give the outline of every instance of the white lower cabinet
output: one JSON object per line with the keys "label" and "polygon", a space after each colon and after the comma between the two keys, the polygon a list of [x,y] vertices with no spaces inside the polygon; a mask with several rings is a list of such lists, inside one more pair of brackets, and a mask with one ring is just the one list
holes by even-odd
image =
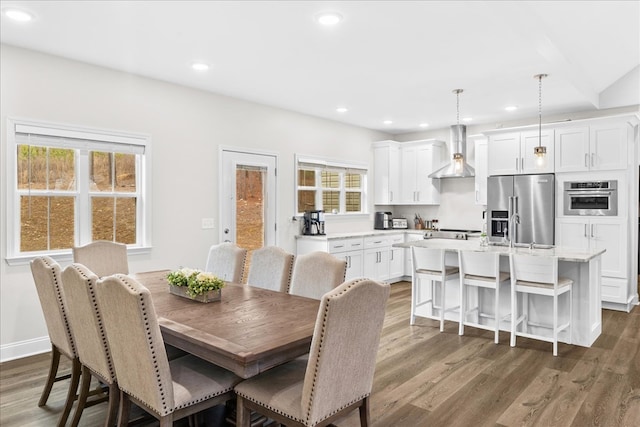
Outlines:
{"label": "white lower cabinet", "polygon": [[577,218],[557,218],[556,223],[556,246],[564,248],[573,248],[579,250],[592,250],[605,249],[602,259],[601,269],[602,275],[602,300],[608,302],[627,304],[628,259],[626,246],[628,242],[627,224],[626,220],[613,217],[590,218],[582,217]]}
{"label": "white lower cabinet", "polygon": [[377,280],[386,280],[389,275],[389,252],[388,248],[380,248],[366,249],[364,252],[364,275],[365,277]]}
{"label": "white lower cabinet", "polygon": [[337,239],[329,241],[329,253],[340,259],[344,259],[347,265],[345,280],[349,280],[363,276],[363,254],[362,250],[363,246],[363,239],[360,237],[355,237],[353,238]]}
{"label": "white lower cabinet", "polygon": [[382,281],[392,281],[399,280],[403,277],[404,263],[404,252],[402,248],[395,248],[391,246],[396,243],[400,243],[404,241],[404,233],[386,235],[370,236],[364,238],[364,267],[363,276]]}
{"label": "white lower cabinet", "polygon": [[356,278],[363,277],[363,254],[362,250],[357,250],[353,251],[350,251],[337,254],[332,254],[339,258],[343,258],[347,263],[347,268],[345,277],[345,281],[350,280]]}
{"label": "white lower cabinet", "polygon": [[324,251],[347,262],[346,280],[362,277],[383,281],[389,281],[393,282],[402,280],[405,268],[404,257],[405,249],[392,247],[396,243],[404,242],[404,232],[395,234],[385,233],[364,237],[348,237],[336,239],[323,238],[315,236],[311,237],[301,236],[297,239],[297,256],[316,251]]}
{"label": "white lower cabinet", "polygon": [[[393,280],[402,278],[404,275],[404,248],[399,248],[391,246],[389,248],[389,274],[388,279]],[[389,236],[389,241],[390,245],[398,243],[403,243],[405,239],[404,233],[395,235]]]}

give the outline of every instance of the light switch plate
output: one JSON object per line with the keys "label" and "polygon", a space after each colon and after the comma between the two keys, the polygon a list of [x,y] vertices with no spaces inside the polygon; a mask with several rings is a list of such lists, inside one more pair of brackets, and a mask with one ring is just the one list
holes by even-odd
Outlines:
{"label": "light switch plate", "polygon": [[215,228],[214,218],[202,218],[202,229],[211,229]]}

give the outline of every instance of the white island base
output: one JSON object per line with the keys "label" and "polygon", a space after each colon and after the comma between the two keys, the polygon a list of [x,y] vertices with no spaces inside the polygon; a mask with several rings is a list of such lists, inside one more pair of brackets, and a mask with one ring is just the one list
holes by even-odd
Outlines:
{"label": "white island base", "polygon": [[[572,335],[570,339],[568,331],[562,331],[558,338],[560,342],[587,347],[591,346],[602,332],[601,277],[601,256],[604,251],[580,252],[559,248],[545,249],[511,248],[499,246],[481,247],[478,240],[461,241],[437,239],[429,239],[420,241],[401,243],[393,245],[399,247],[418,246],[445,249],[447,265],[458,265],[458,250],[471,250],[500,253],[501,271],[509,271],[509,257],[510,252],[530,254],[540,256],[558,256],[559,275],[574,280],[572,298],[573,305],[572,322]],[[529,295],[529,314],[531,322],[552,325],[552,303],[549,297]],[[460,286],[448,282],[446,294],[446,308],[460,306]],[[480,312],[493,315],[492,296],[493,290],[480,290],[477,297],[480,301]],[[500,317],[506,317],[510,312],[510,286],[503,286],[500,296]],[[416,316],[439,320],[439,309],[433,309],[431,304],[425,304],[416,308]],[[430,288],[428,282],[424,279],[418,288],[417,303],[430,299]],[[559,301],[560,324],[569,315],[569,309],[566,296],[560,296]],[[445,312],[445,319],[459,323],[459,311]],[[549,329],[531,327],[536,334],[552,336]],[[510,331],[510,319],[501,321],[500,330]],[[492,325],[493,319],[480,317],[478,323]],[[469,298],[469,307],[476,306],[473,291]],[[440,288],[439,283],[436,287],[437,293]]]}

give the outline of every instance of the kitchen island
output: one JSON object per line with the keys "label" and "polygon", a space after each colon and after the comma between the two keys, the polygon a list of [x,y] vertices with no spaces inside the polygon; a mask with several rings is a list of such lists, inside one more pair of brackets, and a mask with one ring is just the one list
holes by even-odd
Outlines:
{"label": "kitchen island", "polygon": [[[584,252],[556,247],[547,248],[535,247],[481,246],[479,239],[461,240],[427,239],[423,240],[393,244],[394,247],[407,248],[415,246],[447,250],[446,259],[447,265],[458,265],[457,254],[459,250],[470,250],[496,253],[500,254],[500,266],[502,271],[509,271],[509,253],[520,253],[541,256],[554,256],[558,258],[558,271],[560,276],[568,277],[574,281],[572,298],[573,306],[572,324],[573,328],[571,340],[565,330],[559,334],[559,341],[580,346],[590,347],[600,334],[602,329],[601,280],[601,255],[606,251],[598,250]],[[531,309],[530,314],[533,320],[549,324],[552,312],[552,305],[547,298],[536,298],[530,297]],[[501,313],[510,313],[510,289],[504,286],[500,296]],[[451,286],[451,292],[447,291],[447,306],[459,305],[459,289],[454,290]],[[423,317],[436,318],[427,306],[422,306],[416,314]],[[447,313],[446,319],[458,322],[458,312]],[[509,321],[502,321],[500,330],[510,331]],[[480,305],[489,304],[489,299],[485,302],[480,295]],[[569,311],[567,306],[561,305],[559,309]]]}

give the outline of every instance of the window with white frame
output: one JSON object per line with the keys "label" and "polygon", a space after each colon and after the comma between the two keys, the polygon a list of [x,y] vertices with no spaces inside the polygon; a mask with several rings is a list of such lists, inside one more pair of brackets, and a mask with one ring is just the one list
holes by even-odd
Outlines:
{"label": "window with white frame", "polygon": [[358,163],[348,163],[340,161],[318,158],[296,156],[296,197],[297,215],[309,210],[322,210],[326,213],[339,214],[345,214],[366,213],[366,195],[367,165]]}
{"label": "window with white frame", "polygon": [[149,138],[145,136],[59,125],[9,119],[7,152],[9,189],[7,197],[8,207],[8,259],[13,260],[37,255],[69,253],[72,247],[100,240],[114,241],[127,244],[131,248],[148,246],[150,242],[150,220],[148,211],[150,148]]}

